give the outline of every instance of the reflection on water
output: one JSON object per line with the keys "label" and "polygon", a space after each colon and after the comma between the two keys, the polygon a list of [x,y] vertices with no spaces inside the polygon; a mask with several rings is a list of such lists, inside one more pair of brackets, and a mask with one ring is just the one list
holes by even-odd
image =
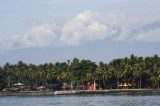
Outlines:
{"label": "reflection on water", "polygon": [[146,95],[142,96],[138,95],[131,96],[127,95],[122,96],[116,95],[71,95],[69,96],[49,96],[33,97],[11,96],[0,97],[0,106],[160,106],[160,95],[154,95],[150,96]]}

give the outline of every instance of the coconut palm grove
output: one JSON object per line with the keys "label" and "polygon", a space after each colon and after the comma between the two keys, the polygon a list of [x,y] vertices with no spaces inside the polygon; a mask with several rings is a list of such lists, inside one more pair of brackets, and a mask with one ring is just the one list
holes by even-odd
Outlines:
{"label": "coconut palm grove", "polygon": [[128,57],[114,59],[108,63],[101,62],[97,63],[90,60],[84,60],[86,59],[80,60],[76,58],[72,60],[68,60],[65,62],[48,63],[36,65],[32,64],[27,64],[20,61],[16,64],[13,64],[7,63],[3,66],[0,69],[0,90],[3,90],[5,88],[10,88],[15,85],[14,84],[18,83],[22,83],[25,86],[30,88],[30,90],[34,90],[38,87],[40,86],[44,86],[48,88],[50,90],[61,90],[63,85],[63,83],[73,84],[73,88],[76,89],[81,89],[80,87],[83,82],[86,87],[87,82],[88,83],[96,83],[96,89],[118,89],[120,84],[131,84],[130,88],[132,89],[145,88],[159,88],[160,84],[160,56],[156,55],[149,57],[138,57],[132,54]]}

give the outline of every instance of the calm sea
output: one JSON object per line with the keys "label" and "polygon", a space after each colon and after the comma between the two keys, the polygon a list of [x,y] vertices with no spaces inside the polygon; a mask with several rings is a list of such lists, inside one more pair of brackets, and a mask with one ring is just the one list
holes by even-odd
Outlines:
{"label": "calm sea", "polygon": [[0,106],[160,106],[160,95],[141,95],[133,96],[125,95],[121,96],[117,95],[96,95],[92,94],[94,95],[80,95],[62,96],[48,96],[32,97],[12,96],[8,96],[0,97]]}

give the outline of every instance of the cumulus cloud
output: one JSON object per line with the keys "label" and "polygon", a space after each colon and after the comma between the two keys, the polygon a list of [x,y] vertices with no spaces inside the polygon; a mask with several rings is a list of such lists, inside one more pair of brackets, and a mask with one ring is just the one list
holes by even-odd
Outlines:
{"label": "cumulus cloud", "polygon": [[131,43],[138,42],[142,42],[140,43],[147,42],[159,42],[160,40],[157,40],[157,38],[160,38],[160,34],[159,36],[158,32],[160,28],[160,22],[159,18],[160,18],[159,16],[154,17],[154,18],[151,16],[146,16],[145,19],[141,18],[141,16],[139,16],[139,18],[131,16],[125,14],[121,19],[119,19],[117,23],[113,25],[117,28],[117,29],[114,31],[119,33],[116,33],[113,39],[114,41],[123,42],[133,42]]}
{"label": "cumulus cloud", "polygon": [[103,39],[107,36],[106,32],[107,34],[107,25],[103,24],[99,22],[96,16],[96,13],[94,13],[90,11],[86,11],[84,12],[79,14],[73,19],[64,24],[64,25],[62,29],[62,34],[59,39],[59,41],[65,44],[70,45],[78,45],[82,42],[87,41],[99,40]]}
{"label": "cumulus cloud", "polygon": [[136,36],[135,40],[139,41],[150,42],[160,42],[160,28],[158,29],[149,31],[140,33]]}
{"label": "cumulus cloud", "polygon": [[[7,38],[1,38],[0,43],[1,48],[7,49],[20,48],[40,47],[42,47],[57,45],[61,45],[76,46],[89,41],[100,40],[105,39],[108,35],[107,36],[107,31],[109,31],[109,29],[107,25],[99,21],[101,20],[98,19],[98,15],[96,12],[86,11],[77,15],[72,19],[65,23],[64,24],[60,29],[60,30],[55,27],[59,27],[60,26],[47,25],[43,25],[35,27],[34,27],[29,31],[25,33],[22,35],[15,35],[11,37]],[[8,42],[6,45],[5,42]]]}
{"label": "cumulus cloud", "polygon": [[[138,22],[142,20],[136,21],[135,20],[134,24],[128,23],[128,29],[127,27],[125,31],[123,30],[117,38],[116,36],[116,39],[120,37],[120,38],[124,39],[121,41],[136,42],[153,42],[151,43],[155,42],[159,42],[160,41],[159,37],[160,39],[159,31],[160,33],[160,22],[156,20],[149,20],[142,22]],[[122,28],[125,28],[123,25]]]}
{"label": "cumulus cloud", "polygon": [[154,19],[150,15],[150,17],[143,20],[139,18],[136,18],[132,16],[124,14],[111,13],[110,15],[109,13],[103,14],[99,13],[90,11],[85,11],[80,13],[71,19],[66,22],[61,26],[53,25],[50,24],[37,26],[32,28],[27,32],[22,35],[15,35],[11,37],[5,38],[0,38],[0,48],[3,49],[27,48],[36,47],[45,47],[58,45],[62,46],[66,45],[71,46],[77,46],[82,44],[86,42],[91,42],[99,40],[109,39],[115,41],[115,42],[119,41],[124,42],[159,42],[160,40],[160,22],[159,17]]}
{"label": "cumulus cloud", "polygon": [[22,48],[37,47],[43,47],[51,45],[53,42],[57,37],[54,31],[54,28],[50,25],[44,25],[42,26],[38,26],[33,28],[29,31],[27,32],[23,35],[16,35],[10,38],[4,38],[0,40],[1,48],[6,49]]}
{"label": "cumulus cloud", "polygon": [[19,42],[22,47],[38,47],[36,46],[40,47],[47,46],[51,44],[56,38],[56,33],[54,31],[53,27],[49,25],[45,25],[47,26],[39,26],[32,29],[31,30],[30,32],[22,36],[19,36],[20,41]]}

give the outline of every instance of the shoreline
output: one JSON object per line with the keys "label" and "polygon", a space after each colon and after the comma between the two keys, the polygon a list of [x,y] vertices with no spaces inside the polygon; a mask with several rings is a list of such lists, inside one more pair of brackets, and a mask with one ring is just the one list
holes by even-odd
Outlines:
{"label": "shoreline", "polygon": [[0,96],[48,96],[63,95],[70,95],[85,94],[106,94],[121,95],[134,94],[132,95],[136,94],[134,95],[139,94],[160,94],[160,89],[109,89],[107,90],[96,90],[92,91],[86,90],[74,90],[58,91],[27,91],[11,92],[0,92]]}
{"label": "shoreline", "polygon": [[41,91],[43,92],[39,91],[20,91],[18,92],[0,92],[0,96],[50,96],[55,95],[53,91]]}

